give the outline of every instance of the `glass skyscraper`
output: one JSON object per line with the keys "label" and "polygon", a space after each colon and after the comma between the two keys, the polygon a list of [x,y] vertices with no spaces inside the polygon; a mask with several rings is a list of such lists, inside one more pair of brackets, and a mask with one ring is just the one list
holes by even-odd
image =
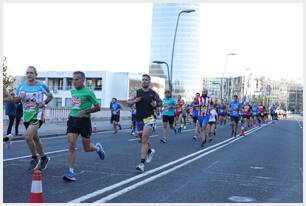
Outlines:
{"label": "glass skyscraper", "polygon": [[[151,52],[150,61],[164,61],[168,63],[170,71],[171,63],[171,58],[172,50],[175,28],[179,12],[188,9],[195,9],[195,12],[187,13],[182,13],[179,20],[176,38],[173,61],[173,93],[175,96],[180,95],[189,100],[194,96],[196,92],[201,92],[201,77],[198,63],[199,49],[200,17],[199,4],[173,3],[154,3],[153,6],[152,29],[151,44]],[[149,72],[152,76],[167,77],[167,69],[166,65],[162,64],[160,65],[151,65]]]}

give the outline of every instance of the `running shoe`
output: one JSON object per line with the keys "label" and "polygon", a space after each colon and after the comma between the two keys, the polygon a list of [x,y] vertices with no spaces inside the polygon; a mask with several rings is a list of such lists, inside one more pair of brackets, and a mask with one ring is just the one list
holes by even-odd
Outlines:
{"label": "running shoe", "polygon": [[181,128],[182,127],[178,128],[178,133],[181,133]]}
{"label": "running shoe", "polygon": [[211,137],[209,140],[209,143],[212,142],[213,139]]}
{"label": "running shoe", "polygon": [[194,136],[193,139],[195,141],[197,141],[197,136]]}
{"label": "running shoe", "polygon": [[122,130],[122,127],[119,123],[118,125],[120,130]]}
{"label": "running shoe", "polygon": [[76,181],[75,173],[70,171],[69,169],[68,171],[64,177],[62,178],[65,180],[72,181]]}
{"label": "running shoe", "polygon": [[205,147],[204,146],[206,142],[206,140],[204,140],[201,145],[201,147]]}
{"label": "running shoe", "polygon": [[174,130],[173,128],[175,135],[177,132],[177,131],[175,127]]}
{"label": "running shoe", "polygon": [[4,141],[6,142],[6,147],[9,148],[10,148],[11,144],[12,144],[13,136],[12,134],[8,134],[8,136],[7,134]]}
{"label": "running shoe", "polygon": [[142,172],[144,172],[144,167],[145,167],[144,163],[139,163],[141,164],[137,165],[136,169]]}
{"label": "running shoe", "polygon": [[213,132],[213,135],[216,136],[216,132]]}
{"label": "running shoe", "polygon": [[47,159],[40,159],[40,166],[37,168],[40,170],[45,170],[47,167],[48,163],[50,159],[50,157],[45,158]]}
{"label": "running shoe", "polygon": [[148,153],[147,157],[146,158],[146,163],[150,163],[151,162],[154,155],[156,151],[154,150],[156,149],[151,148],[151,153]]}
{"label": "running shoe", "polygon": [[133,136],[136,136],[136,133],[135,132],[131,132],[132,137]]}
{"label": "running shoe", "polygon": [[32,158],[30,162],[30,164],[28,170],[33,170],[37,169],[38,166],[40,162],[40,159],[37,158],[35,159]]}
{"label": "running shoe", "polygon": [[166,143],[167,142],[166,138],[162,138],[159,140],[163,143]]}
{"label": "running shoe", "polygon": [[96,151],[101,160],[103,160],[105,157],[105,151],[103,149],[102,145],[100,143],[96,143]]}

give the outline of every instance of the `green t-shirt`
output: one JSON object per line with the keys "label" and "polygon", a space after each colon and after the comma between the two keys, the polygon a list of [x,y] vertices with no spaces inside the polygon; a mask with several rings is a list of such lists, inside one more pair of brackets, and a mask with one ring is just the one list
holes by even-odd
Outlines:
{"label": "green t-shirt", "polygon": [[[94,106],[98,104],[100,104],[99,103],[94,93],[91,89],[87,87],[83,87],[82,89],[73,89],[71,90],[72,102],[72,106],[70,114],[70,116],[74,117],[78,117],[78,112],[81,110],[86,110],[91,108],[93,104]],[[83,117],[90,118],[90,114],[89,114]]]}

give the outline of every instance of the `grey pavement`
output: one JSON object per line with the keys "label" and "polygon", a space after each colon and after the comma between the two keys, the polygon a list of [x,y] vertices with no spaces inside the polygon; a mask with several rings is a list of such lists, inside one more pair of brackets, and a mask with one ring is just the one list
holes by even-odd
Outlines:
{"label": "grey pavement", "polygon": [[[252,130],[246,137],[230,138],[229,126],[218,126],[217,133],[212,142],[200,148],[200,141],[193,141],[193,126],[188,125],[187,129],[176,135],[172,132],[166,144],[161,143],[159,139],[162,133],[160,126],[151,137],[150,144],[157,151],[151,163],[145,165],[146,173],[141,173],[135,169],[140,160],[140,145],[135,137],[131,136],[128,130],[123,130],[114,135],[109,132],[100,132],[92,135],[91,139],[93,143],[100,141],[106,152],[106,159],[101,161],[95,152],[85,153],[82,148],[82,143],[79,139],[77,146],[77,156],[75,170],[77,177],[77,182],[66,182],[61,179],[67,170],[67,141],[65,137],[47,138],[42,139],[46,151],[51,159],[47,169],[42,172],[43,195],[46,203],[56,203],[73,201],[80,202],[88,202],[103,201],[111,203],[214,203],[244,203],[248,202],[265,203],[303,203],[303,132],[300,126],[303,122],[301,116],[296,119],[290,118]],[[15,141],[10,149],[4,147],[3,154],[4,158],[3,167],[3,199],[5,203],[20,203],[27,202],[30,192],[32,177],[32,172],[26,171],[30,160],[28,149],[24,141]]]}
{"label": "grey pavement", "polygon": [[[66,121],[55,121],[47,120],[41,127],[39,130],[39,136],[43,138],[47,137],[60,136],[65,135],[66,133],[67,128]],[[92,120],[92,128],[95,124],[96,126],[96,131],[99,132],[106,131],[110,131],[113,129],[112,125],[109,120]],[[19,133],[23,136],[16,136],[15,135],[14,140],[19,140],[24,139],[25,129],[23,124],[21,120],[21,122],[19,126]],[[120,121],[120,125],[121,124],[123,129],[129,129],[131,125],[131,120],[127,119],[124,119]],[[8,125],[8,121],[3,121],[3,135],[5,135],[7,130]],[[15,126],[13,126],[12,130],[12,134],[15,134]],[[161,120],[159,118],[156,124],[160,125],[161,124]]]}

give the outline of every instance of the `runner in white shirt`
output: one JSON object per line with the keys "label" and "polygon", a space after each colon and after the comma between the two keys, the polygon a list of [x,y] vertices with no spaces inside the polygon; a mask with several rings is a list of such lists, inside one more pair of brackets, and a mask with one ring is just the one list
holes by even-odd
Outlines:
{"label": "runner in white shirt", "polygon": [[216,127],[216,122],[218,118],[218,115],[216,109],[216,105],[213,105],[210,110],[210,114],[208,126],[208,130],[209,142],[213,141],[212,140],[212,133],[215,137],[216,133],[215,129]]}

